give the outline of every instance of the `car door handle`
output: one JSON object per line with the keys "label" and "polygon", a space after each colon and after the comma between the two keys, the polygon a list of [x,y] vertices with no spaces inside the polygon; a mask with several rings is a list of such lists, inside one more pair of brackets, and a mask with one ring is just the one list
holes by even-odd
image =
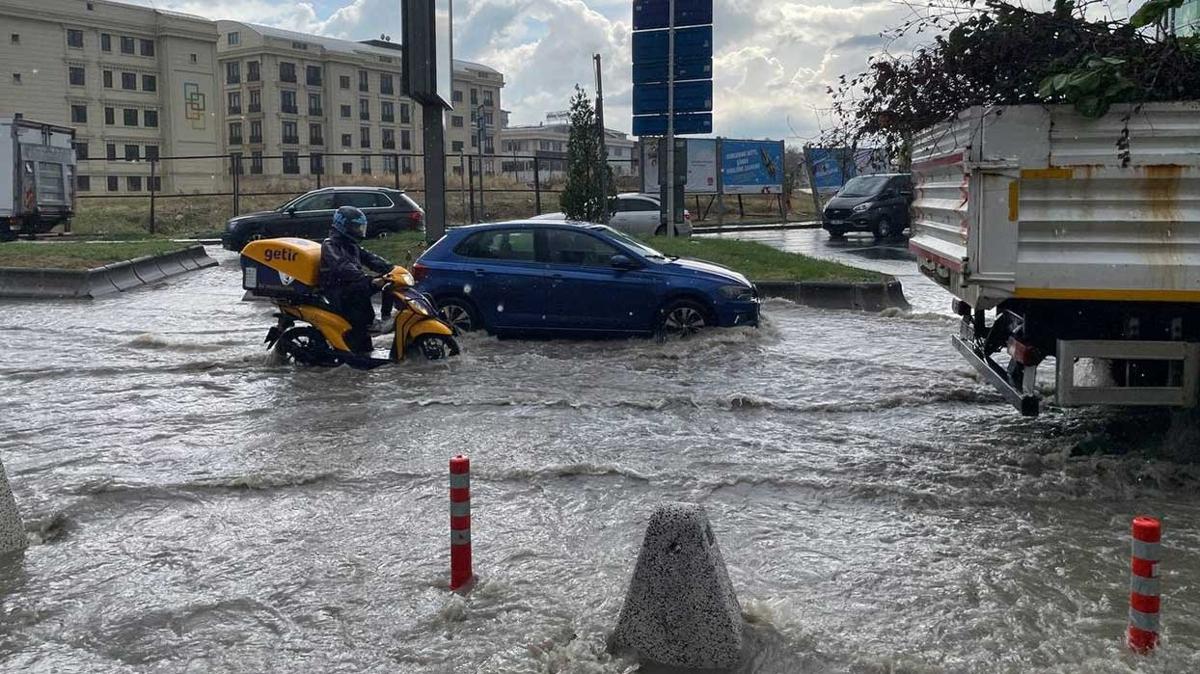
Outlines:
{"label": "car door handle", "polygon": [[484,276],[486,272],[485,273],[485,269],[481,268],[476,268],[474,272],[476,276]]}

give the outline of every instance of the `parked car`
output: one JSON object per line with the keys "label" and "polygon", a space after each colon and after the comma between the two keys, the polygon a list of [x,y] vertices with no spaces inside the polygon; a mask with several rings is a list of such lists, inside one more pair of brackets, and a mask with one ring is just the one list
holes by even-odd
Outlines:
{"label": "parked car", "polygon": [[902,237],[904,230],[911,226],[910,209],[913,198],[911,174],[880,174],[855,177],[846,183],[833,199],[826,205],[823,214],[823,226],[833,238],[841,238],[849,231],[871,232],[877,240],[888,240]]}
{"label": "parked car", "polygon": [[759,301],[756,289],[743,275],[722,266],[699,261],[667,257],[623,233],[602,225],[542,220],[469,226],[454,229],[417,259],[411,270],[418,281],[418,289],[433,296],[447,320],[463,331],[484,330],[495,333],[520,332],[690,335],[707,326],[758,325]]}
{"label": "parked car", "polygon": [[238,252],[250,241],[263,238],[298,237],[322,241],[328,234],[334,213],[338,207],[348,205],[358,207],[368,215],[368,238],[374,238],[402,231],[422,230],[424,222],[424,211],[401,190],[376,187],[330,187],[309,192],[273,210],[237,216],[229,220],[221,239],[225,249]]}
{"label": "parked car", "polygon": [[[612,228],[635,237],[644,237],[665,235],[667,230],[661,211],[660,199],[656,196],[637,193],[623,193],[610,200],[610,216],[608,224]],[[676,225],[675,235],[680,236],[692,236],[691,213],[684,209],[684,223]],[[532,220],[567,221],[566,215],[561,212],[539,215]]]}

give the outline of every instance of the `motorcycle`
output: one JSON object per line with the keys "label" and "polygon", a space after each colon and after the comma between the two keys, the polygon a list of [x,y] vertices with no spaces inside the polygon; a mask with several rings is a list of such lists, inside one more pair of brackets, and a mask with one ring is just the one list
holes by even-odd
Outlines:
{"label": "motorcycle", "polygon": [[260,240],[249,243],[241,252],[243,286],[252,296],[268,298],[276,302],[278,323],[269,330],[264,343],[285,359],[303,365],[334,367],[344,364],[354,368],[367,370],[416,356],[432,361],[444,360],[460,354],[455,329],[441,318],[432,300],[414,289],[415,282],[408,270],[398,266],[379,278],[386,280],[380,292],[391,295],[397,308],[388,359],[352,352],[345,340],[351,324],[335,311],[317,289],[320,263],[320,244],[302,239],[282,238]]}

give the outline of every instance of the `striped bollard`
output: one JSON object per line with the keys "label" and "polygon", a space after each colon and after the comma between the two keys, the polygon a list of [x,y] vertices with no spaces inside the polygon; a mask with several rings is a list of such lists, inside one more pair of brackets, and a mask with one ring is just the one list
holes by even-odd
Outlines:
{"label": "striped bollard", "polygon": [[458,590],[469,584],[473,578],[472,565],[470,507],[470,462],[468,457],[460,455],[451,459],[449,464],[450,476],[450,540],[451,590]]}
{"label": "striped bollard", "polygon": [[1137,653],[1146,654],[1157,646],[1159,627],[1160,593],[1157,565],[1160,559],[1161,524],[1159,520],[1151,517],[1135,517],[1132,526],[1132,557],[1129,623],[1127,638],[1129,647]]}

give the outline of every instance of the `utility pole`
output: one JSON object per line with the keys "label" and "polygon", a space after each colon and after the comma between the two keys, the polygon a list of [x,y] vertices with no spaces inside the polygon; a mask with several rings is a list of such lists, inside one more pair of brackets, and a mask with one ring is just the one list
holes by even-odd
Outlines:
{"label": "utility pole", "polygon": [[675,127],[674,93],[675,67],[675,0],[669,0],[668,7],[668,63],[667,92],[668,96],[667,117],[667,133],[666,137],[667,161],[666,173],[667,177],[667,188],[666,205],[667,215],[665,228],[667,237],[674,237],[675,221]]}
{"label": "utility pole", "polygon": [[476,108],[477,120],[478,152],[479,162],[479,178],[480,194],[479,199],[480,211],[480,221],[486,221],[486,213],[484,205],[484,148],[486,136],[486,126],[484,120],[484,107],[481,105]]}
{"label": "utility pole", "polygon": [[601,199],[601,222],[605,224],[609,223],[608,185],[607,180],[608,158],[606,144],[606,129],[604,119],[603,108],[602,60],[600,54],[595,54],[594,59],[597,97],[596,108],[599,142],[600,174],[599,179]]}

